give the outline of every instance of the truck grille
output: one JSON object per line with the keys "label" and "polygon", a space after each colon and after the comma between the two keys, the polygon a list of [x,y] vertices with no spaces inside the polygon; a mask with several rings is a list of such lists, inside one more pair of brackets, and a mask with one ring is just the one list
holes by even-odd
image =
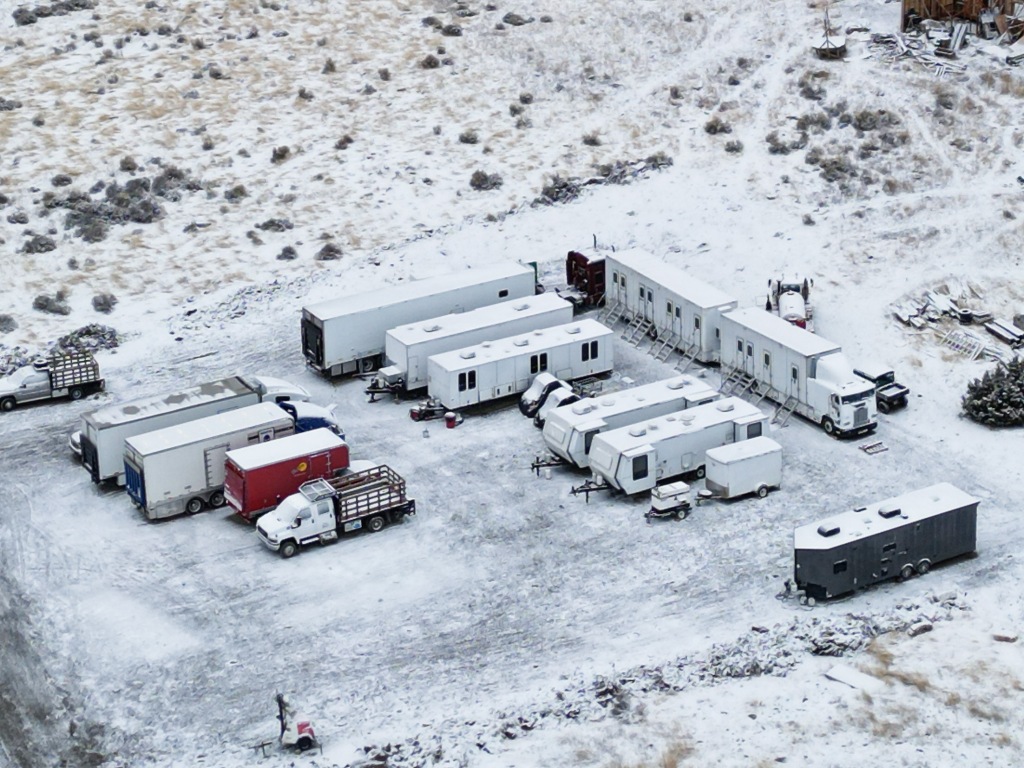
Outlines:
{"label": "truck grille", "polygon": [[855,408],[854,413],[854,427],[858,427],[866,425],[869,420],[867,407],[862,405]]}

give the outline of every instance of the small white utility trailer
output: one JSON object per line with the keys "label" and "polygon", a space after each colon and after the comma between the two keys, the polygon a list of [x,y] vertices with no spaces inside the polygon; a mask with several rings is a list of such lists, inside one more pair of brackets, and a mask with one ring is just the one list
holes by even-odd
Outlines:
{"label": "small white utility trailer", "polygon": [[427,386],[427,360],[429,356],[500,338],[572,322],[574,309],[572,303],[552,293],[506,301],[457,314],[450,314],[414,323],[406,324],[388,330],[385,339],[385,355],[389,365],[380,370],[368,390],[372,393],[383,392],[412,391]]}
{"label": "small white utility trailer", "polygon": [[613,365],[613,332],[596,320],[585,319],[579,321],[477,345],[432,356],[428,360],[428,392],[431,399],[452,410],[524,392],[537,374],[546,371],[563,380],[569,381],[610,372]]}
{"label": "small white utility trailer", "polygon": [[719,319],[721,314],[738,307],[737,300],[719,289],[644,251],[630,250],[605,255],[607,316],[612,320],[623,318],[630,322],[626,334],[627,340],[638,341],[646,334],[655,339],[664,349],[677,349],[701,363],[716,363],[719,359]]}
{"label": "small white utility trailer", "polygon": [[706,450],[705,487],[709,495],[726,499],[754,493],[763,498],[768,492],[781,487],[782,469],[782,447],[766,435]]}
{"label": "small white utility trailer", "polygon": [[502,301],[533,296],[537,292],[535,268],[515,263],[504,263],[391,286],[374,291],[357,293],[304,307],[302,312],[301,329],[303,352],[309,366],[326,375],[337,376],[344,373],[369,372],[379,365],[385,347],[385,334],[390,328],[449,313],[462,312]]}
{"label": "small white utility trailer", "polygon": [[543,436],[547,448],[561,460],[582,468],[589,467],[589,452],[592,441],[598,433],[630,425],[717,400],[721,395],[702,380],[686,374],[601,396],[584,398],[572,404],[555,408],[546,415]]}

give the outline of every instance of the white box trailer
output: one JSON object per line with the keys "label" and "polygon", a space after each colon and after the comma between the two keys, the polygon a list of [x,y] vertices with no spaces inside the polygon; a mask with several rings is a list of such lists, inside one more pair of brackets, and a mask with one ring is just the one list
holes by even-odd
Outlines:
{"label": "white box trailer", "polygon": [[546,416],[542,435],[548,449],[558,457],[580,468],[589,467],[589,452],[592,441],[598,433],[630,425],[714,401],[720,398],[720,393],[700,379],[686,374],[610,394],[584,398],[574,403],[554,408]]}
{"label": "white box trailer", "polygon": [[532,296],[536,293],[536,273],[533,267],[510,262],[395,285],[374,291],[358,293],[303,307],[301,329],[303,352],[308,365],[323,374],[337,376],[344,373],[367,372],[378,366],[384,353],[386,331],[391,328],[450,313],[464,312],[501,301]]}
{"label": "white box trailer", "polygon": [[447,408],[455,409],[485,402],[525,391],[537,374],[546,371],[558,378],[568,381],[612,371],[613,361],[613,331],[595,320],[585,319],[573,323],[535,331],[432,356],[428,360],[428,394]]}
{"label": "white box trailer", "polygon": [[787,322],[779,317],[759,309],[747,308],[729,312],[721,317],[723,378],[734,371],[742,373],[756,381],[759,389],[786,410],[795,412],[821,426],[829,434],[847,435],[872,431],[877,425],[877,411],[873,385],[855,374],[851,365],[837,344]]}
{"label": "white box trailer", "polygon": [[125,440],[124,460],[127,490],[133,502],[144,510],[149,519],[165,518],[186,512],[197,513],[206,506],[217,507],[224,505],[225,456],[228,451],[294,434],[295,428],[293,419],[275,403],[259,403],[247,407],[130,437]]}
{"label": "white box trailer", "polygon": [[705,478],[705,488],[712,495],[727,499],[753,493],[763,498],[768,492],[781,487],[782,471],[782,447],[766,435],[706,450]]}
{"label": "white box trailer", "polygon": [[737,307],[737,299],[674,266],[643,251],[629,250],[606,255],[606,304],[612,311],[635,321],[642,320],[651,323],[658,337],[702,363],[717,363],[719,359],[719,316]]}
{"label": "white box trailer", "polygon": [[496,339],[572,322],[574,309],[572,303],[553,293],[506,301],[457,314],[451,314],[393,328],[386,333],[385,356],[390,365],[380,370],[376,385],[397,387],[409,391],[425,387],[427,383],[427,358],[433,355]]}
{"label": "white box trailer", "polygon": [[631,494],[649,490],[660,482],[683,476],[703,477],[706,451],[712,448],[764,435],[768,430],[768,418],[754,405],[735,397],[728,397],[717,401],[633,425],[604,432],[593,438],[590,454],[590,467],[594,473],[594,481]]}
{"label": "white box trailer", "polygon": [[263,376],[233,376],[191,387],[172,393],[106,406],[83,416],[81,431],[73,434],[71,440],[72,449],[81,454],[83,464],[96,483],[114,479],[118,485],[124,485],[124,441],[128,437],[266,401],[277,402],[290,400],[309,401],[309,393],[304,389],[284,380]]}

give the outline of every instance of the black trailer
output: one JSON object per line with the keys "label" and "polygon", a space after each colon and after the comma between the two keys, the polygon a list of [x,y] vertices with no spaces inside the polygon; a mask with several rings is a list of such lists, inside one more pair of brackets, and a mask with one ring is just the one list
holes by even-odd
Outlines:
{"label": "black trailer", "polygon": [[796,586],[810,598],[827,599],[896,577],[907,579],[916,573],[923,575],[935,564],[975,551],[978,500],[948,483],[941,483],[796,528],[794,534],[794,575]]}

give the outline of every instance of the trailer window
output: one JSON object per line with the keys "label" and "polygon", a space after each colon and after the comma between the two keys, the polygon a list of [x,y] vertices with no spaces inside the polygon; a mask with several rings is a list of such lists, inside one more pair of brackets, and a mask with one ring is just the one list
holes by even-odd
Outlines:
{"label": "trailer window", "polygon": [[894,542],[885,545],[882,550],[884,554],[885,553],[894,552],[896,548],[896,543]]}
{"label": "trailer window", "polygon": [[649,302],[653,302],[653,293],[651,289],[647,289],[647,301]]}
{"label": "trailer window", "polygon": [[461,392],[474,389],[476,388],[476,370],[460,373],[458,377],[458,390]]}
{"label": "trailer window", "polygon": [[737,351],[738,353],[742,353],[743,349],[743,340],[741,339],[737,339]]}
{"label": "trailer window", "polygon": [[673,304],[671,301],[667,301],[666,308],[666,312],[670,317],[673,313]]}
{"label": "trailer window", "polygon": [[799,371],[797,366],[793,365],[791,368],[791,378],[795,383],[798,379]]}
{"label": "trailer window", "polygon": [[598,357],[598,341],[595,340],[588,343],[585,342],[582,346],[582,361],[596,360]]}
{"label": "trailer window", "polygon": [[548,358],[547,353],[540,353],[542,354],[530,356],[530,365],[531,373],[534,374],[548,370]]}
{"label": "trailer window", "polygon": [[505,298],[507,297],[509,293],[508,289],[503,289],[498,292],[498,297],[501,298]]}
{"label": "trailer window", "polygon": [[848,563],[845,559],[834,563],[833,568],[833,573],[836,574],[842,573],[847,571]]}
{"label": "trailer window", "polygon": [[681,319],[681,309],[678,305],[677,307],[676,305],[674,313],[676,319]]}
{"label": "trailer window", "polygon": [[647,454],[642,456],[638,456],[633,458],[632,464],[633,480],[639,480],[648,477],[648,458]]}
{"label": "trailer window", "polygon": [[752,343],[747,343],[746,348],[746,355],[749,357],[753,357],[753,348]]}
{"label": "trailer window", "polygon": [[770,353],[766,352],[763,355],[763,364],[765,368],[770,368],[771,364],[771,358]]}
{"label": "trailer window", "polygon": [[762,436],[762,422],[759,422],[748,425],[747,432],[747,438],[749,439]]}

